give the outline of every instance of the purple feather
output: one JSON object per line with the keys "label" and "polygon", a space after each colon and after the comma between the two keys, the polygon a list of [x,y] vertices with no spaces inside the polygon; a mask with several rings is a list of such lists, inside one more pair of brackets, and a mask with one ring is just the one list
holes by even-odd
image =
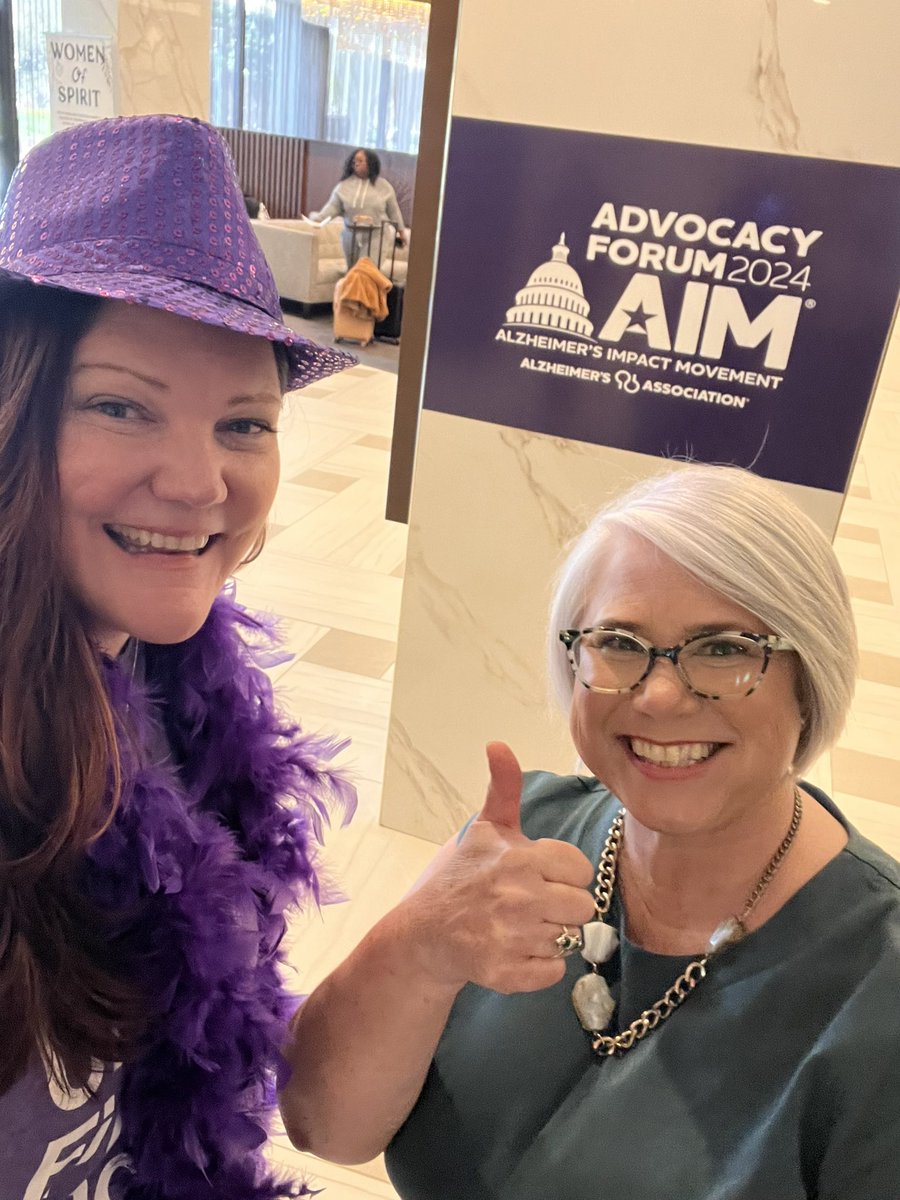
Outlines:
{"label": "purple feather", "polygon": [[[181,646],[146,646],[146,685],[134,686],[113,663],[107,663],[107,685],[121,728],[120,747],[126,784],[113,824],[91,848],[85,881],[86,890],[115,918],[123,973],[139,985],[156,1015],[139,1058],[123,1069],[122,1098],[123,1144],[136,1170],[123,1200],[266,1200],[316,1194],[300,1184],[279,1181],[261,1155],[275,1101],[274,1083],[287,1069],[280,1051],[296,1002],[282,989],[279,948],[291,904],[328,902],[338,897],[321,884],[316,867],[322,831],[336,811],[345,824],[355,811],[355,789],[327,764],[347,743],[310,735],[276,709],[271,684],[260,665],[274,661],[272,624],[245,612],[228,593],[218,598],[201,632]],[[161,720],[175,761],[152,766]]]}

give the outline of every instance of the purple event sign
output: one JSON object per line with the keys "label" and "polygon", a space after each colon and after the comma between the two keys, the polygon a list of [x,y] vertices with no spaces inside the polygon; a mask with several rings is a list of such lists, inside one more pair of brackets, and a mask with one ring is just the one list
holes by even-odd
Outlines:
{"label": "purple event sign", "polygon": [[552,435],[656,455],[689,455],[704,461],[739,463],[769,477],[843,493],[893,316],[900,273],[900,169],[457,118],[452,123],[424,400],[425,408]]}

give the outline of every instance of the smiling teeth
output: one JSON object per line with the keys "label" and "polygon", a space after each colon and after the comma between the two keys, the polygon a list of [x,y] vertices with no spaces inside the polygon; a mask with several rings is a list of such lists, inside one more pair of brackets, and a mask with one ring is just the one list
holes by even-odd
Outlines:
{"label": "smiling teeth", "polygon": [[107,527],[124,541],[136,547],[147,548],[176,552],[196,552],[205,548],[210,540],[210,535],[200,534],[183,537],[175,537],[136,527],[113,524]]}
{"label": "smiling teeth", "polygon": [[687,743],[663,745],[632,738],[629,743],[633,753],[640,758],[661,766],[670,767],[684,767],[708,758],[716,748],[716,743]]}

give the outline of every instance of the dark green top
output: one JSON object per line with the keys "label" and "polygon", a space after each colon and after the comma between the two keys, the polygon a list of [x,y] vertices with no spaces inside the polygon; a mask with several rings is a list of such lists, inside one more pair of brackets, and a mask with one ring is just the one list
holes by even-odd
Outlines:
{"label": "dark green top", "polygon": [[[389,1174],[403,1200],[828,1200],[900,1200],[900,869],[894,860],[851,828],[826,796],[803,785],[849,829],[847,847],[754,934],[711,961],[706,978],[671,1017],[626,1054],[599,1060],[571,1008],[571,985],[588,967],[577,954],[569,959],[562,983],[536,993],[503,996],[470,984],[457,998],[418,1103],[386,1152]],[[534,774],[526,777],[522,824],[528,836],[570,840],[595,862],[619,804],[596,780]],[[690,959],[651,954],[625,941],[603,969],[618,1001],[614,1022],[621,1029],[662,996]]]}

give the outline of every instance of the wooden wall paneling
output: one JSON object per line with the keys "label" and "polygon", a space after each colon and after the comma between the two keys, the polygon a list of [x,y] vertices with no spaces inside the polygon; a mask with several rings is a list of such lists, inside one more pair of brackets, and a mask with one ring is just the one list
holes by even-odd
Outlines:
{"label": "wooden wall paneling", "polygon": [[[222,127],[221,132],[228,143],[235,161],[242,189],[262,201],[273,218],[293,218],[323,207],[342,173],[345,161],[355,146]],[[382,164],[382,172],[395,188],[406,223],[411,226],[417,159],[415,155],[376,149]]]}
{"label": "wooden wall paneling", "polygon": [[235,161],[242,189],[264,203],[272,218],[294,218],[300,216],[303,191],[305,148],[304,139],[263,133],[255,131],[224,128],[220,131],[228,143]]}

